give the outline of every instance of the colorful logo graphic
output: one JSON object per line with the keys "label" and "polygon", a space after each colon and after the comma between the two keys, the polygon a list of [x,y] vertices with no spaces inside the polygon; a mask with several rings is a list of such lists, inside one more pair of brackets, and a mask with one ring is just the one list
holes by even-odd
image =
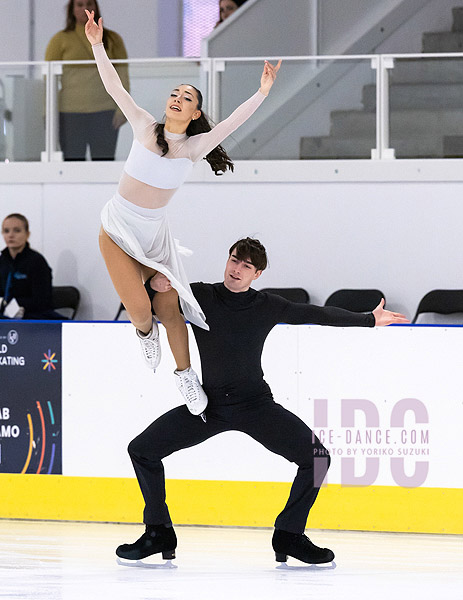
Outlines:
{"label": "colorful logo graphic", "polygon": [[[42,434],[37,436],[37,443],[34,439],[34,429],[31,415],[28,411],[27,417],[29,428],[29,446],[26,460],[20,474],[25,474],[29,467],[34,449],[36,449],[41,441],[41,449],[39,462],[36,474],[40,474],[42,472],[42,468],[44,461],[46,445],[46,426],[42,407],[40,402],[36,401],[37,409],[39,413]],[[55,459],[56,444],[52,443],[50,462],[48,467],[47,474],[51,474],[53,470],[53,466]],[[55,427],[55,419],[51,403],[48,400],[48,405],[51,425]],[[53,437],[59,434],[56,433],[52,433]]]}
{"label": "colorful logo graphic", "polygon": [[55,358],[56,353],[54,351],[53,354],[49,348],[48,352],[48,356],[46,353],[43,353],[45,359],[42,359],[41,362],[44,363],[43,370],[47,370],[49,372],[53,371],[51,370],[56,370],[55,364],[58,362]]}

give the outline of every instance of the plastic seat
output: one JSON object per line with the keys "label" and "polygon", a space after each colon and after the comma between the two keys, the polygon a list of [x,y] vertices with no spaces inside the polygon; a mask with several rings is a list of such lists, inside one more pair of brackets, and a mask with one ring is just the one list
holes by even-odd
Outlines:
{"label": "plastic seat", "polygon": [[325,306],[331,306],[341,308],[355,312],[370,312],[378,306],[382,298],[386,299],[382,291],[375,289],[340,289],[329,296],[325,303]]}
{"label": "plastic seat", "polygon": [[[455,289],[450,290],[434,290],[427,293],[421,300],[419,304],[414,318],[412,323],[416,323],[419,317],[424,313],[432,313],[440,315],[452,316],[452,318],[442,319],[439,320],[440,323],[458,323],[463,324],[463,290]],[[436,323],[436,320],[429,319],[420,319],[420,322]]]}
{"label": "plastic seat", "polygon": [[72,320],[74,319],[78,309],[80,301],[80,292],[75,286],[54,286],[52,289],[52,297],[53,309],[58,311],[65,310],[69,310],[69,317],[66,313],[66,317]]}
{"label": "plastic seat", "polygon": [[117,320],[125,321],[129,320],[128,315],[124,306],[121,302],[120,304],[117,313],[114,319],[114,321],[119,321]]}
{"label": "plastic seat", "polygon": [[292,302],[301,303],[310,303],[310,295],[306,290],[302,288],[295,287],[293,288],[265,288],[259,291],[269,293],[281,296]]}

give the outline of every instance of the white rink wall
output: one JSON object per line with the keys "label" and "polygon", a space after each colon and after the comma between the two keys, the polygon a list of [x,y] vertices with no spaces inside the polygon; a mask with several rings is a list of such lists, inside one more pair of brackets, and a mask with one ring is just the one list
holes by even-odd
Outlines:
{"label": "white rink wall", "polygon": [[[330,180],[316,179],[312,173],[327,171],[323,163],[306,166],[312,171],[305,179],[300,174],[306,165],[300,165],[294,178],[292,162],[275,161],[266,165],[276,177],[263,181],[258,174],[265,163],[238,163],[236,173],[219,178],[206,174],[205,165],[198,165],[192,178],[176,193],[169,206],[171,229],[180,242],[195,252],[184,261],[191,281],[221,281],[229,246],[241,236],[257,236],[269,250],[270,266],[255,287],[303,287],[309,292],[313,303],[322,305],[330,293],[340,288],[380,288],[386,296],[388,308],[402,312],[412,318],[421,297],[432,288],[462,288],[463,257],[461,250],[461,223],[463,219],[463,183],[454,177],[460,170],[453,165],[453,177],[419,181],[433,166],[421,160],[413,180],[391,180],[387,173],[388,165],[383,165],[384,179],[380,174],[370,181],[348,181],[339,165],[339,175],[331,174]],[[0,219],[12,212],[22,212],[31,220],[31,246],[43,253],[52,268],[56,285],[76,285],[83,296],[77,318],[81,320],[113,320],[119,304],[98,249],[99,214],[103,205],[113,194],[122,163],[107,166],[91,165],[95,175],[92,179],[67,165],[52,165],[53,169],[73,174],[68,183],[46,182],[41,169],[37,183],[23,183],[8,176],[8,181],[0,184]],[[359,171],[375,168],[374,161],[355,161]]]}
{"label": "white rink wall", "polygon": [[[364,485],[442,488],[463,488],[463,478],[460,466],[460,424],[463,417],[460,389],[460,355],[463,327],[433,327],[345,328],[278,325],[270,334],[264,351],[263,364],[265,375],[277,401],[302,418],[324,440],[333,457],[328,483]],[[92,324],[64,323],[63,328],[63,475],[83,477],[133,477],[133,470],[126,449],[128,442],[159,416],[182,402],[173,379],[174,364],[162,329],[163,360],[155,375],[145,367],[139,355],[138,342],[130,324]],[[294,478],[296,466],[271,453],[244,434],[229,431],[195,447],[181,451],[164,459],[168,479],[289,482]],[[197,350],[191,333],[192,364],[199,370]]]}

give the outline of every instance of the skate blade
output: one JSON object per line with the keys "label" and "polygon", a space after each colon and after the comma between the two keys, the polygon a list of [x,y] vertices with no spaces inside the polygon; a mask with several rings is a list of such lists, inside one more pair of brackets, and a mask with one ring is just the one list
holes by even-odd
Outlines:
{"label": "skate blade", "polygon": [[285,562],[277,566],[276,569],[282,570],[315,571],[334,570],[337,566],[333,560],[331,563],[314,564],[302,565],[297,565],[295,566],[289,565]]}
{"label": "skate blade", "polygon": [[121,566],[130,567],[142,568],[149,569],[175,569],[179,567],[171,562],[171,560],[168,560],[164,563],[148,563],[141,560],[137,560],[135,561],[125,560],[118,557],[116,559],[117,564]]}

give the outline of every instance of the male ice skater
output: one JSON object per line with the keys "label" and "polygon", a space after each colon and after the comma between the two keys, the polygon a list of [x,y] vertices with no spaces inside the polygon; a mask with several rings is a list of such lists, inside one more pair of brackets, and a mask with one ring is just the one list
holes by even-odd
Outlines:
{"label": "male ice skater", "polygon": [[[231,246],[222,284],[193,283],[191,288],[206,316],[210,331],[192,325],[200,354],[204,389],[208,398],[205,423],[184,405],[174,408],[160,417],[129,444],[129,452],[145,502],[144,516],[145,532],[136,542],[119,546],[115,552],[121,558],[136,560],[161,552],[164,559],[174,558],[177,541],[165,499],[165,483],[162,459],[178,450],[196,445],[221,432],[232,430],[244,432],[275,453],[299,466],[285,507],[276,519],[272,543],[278,561],[285,562],[288,555],[311,564],[331,562],[335,555],[330,549],[317,547],[304,534],[308,516],[330,464],[328,452],[304,422],[274,401],[270,388],[263,378],[261,356],[265,339],[277,323],[372,327],[409,322],[403,315],[383,310],[384,301],[370,314],[361,314],[335,308],[293,303],[275,295],[256,291],[250,287],[267,266],[266,250],[258,240],[245,238]],[[175,293],[165,276],[158,274],[146,284],[151,297],[156,293]],[[203,412],[204,407],[199,407],[197,413]]]}

